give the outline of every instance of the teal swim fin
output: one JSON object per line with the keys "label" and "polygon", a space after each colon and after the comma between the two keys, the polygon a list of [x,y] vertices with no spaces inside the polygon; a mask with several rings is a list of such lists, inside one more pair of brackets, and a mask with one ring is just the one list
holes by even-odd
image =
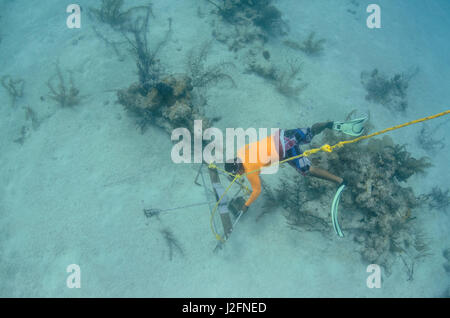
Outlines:
{"label": "teal swim fin", "polygon": [[337,121],[333,123],[333,129],[355,137],[361,136],[364,130],[364,125],[365,123],[368,119],[367,115],[366,117],[355,119],[345,122],[339,122]]}
{"label": "teal swim fin", "polygon": [[345,187],[345,185],[344,184],[339,187],[333,200],[332,206],[331,209],[331,215],[333,227],[336,233],[339,237],[344,237],[344,235],[340,228],[338,221],[338,208],[341,196],[342,193]]}

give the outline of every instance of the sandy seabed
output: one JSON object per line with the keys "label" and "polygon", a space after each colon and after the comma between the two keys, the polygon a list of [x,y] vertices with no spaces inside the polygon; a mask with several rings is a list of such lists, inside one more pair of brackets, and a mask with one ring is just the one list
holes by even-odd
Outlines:
{"label": "sandy seabed", "polygon": [[[450,285],[450,278],[443,268],[442,250],[449,247],[449,212],[421,209],[417,214],[429,238],[433,254],[417,265],[413,281],[407,281],[402,262],[397,261],[390,276],[383,275],[382,289],[368,289],[366,267],[353,241],[336,237],[330,240],[318,233],[290,231],[280,210],[254,222],[264,200],[258,200],[241,221],[223,250],[213,253],[216,242],[210,230],[208,208],[199,207],[167,212],[159,220],[146,218],[142,209],[150,207],[163,209],[205,201],[204,189],[193,185],[198,165],[172,163],[170,155],[172,145],[169,134],[156,127],[150,127],[143,135],[118,103],[114,90],[127,87],[136,80],[135,62],[122,45],[123,61],[93,31],[91,26],[102,27],[85,14],[80,31],[67,29],[65,7],[61,1],[48,0],[32,6],[29,1],[1,1],[0,74],[25,79],[24,94],[12,108],[6,91],[0,88],[0,297],[309,297],[440,297]],[[302,38],[313,30],[327,40],[323,56],[311,58],[282,46],[279,38],[265,44],[273,59],[300,58],[304,64],[302,78],[309,84],[296,101],[282,96],[264,79],[245,72],[245,54],[230,52],[224,44],[212,41],[211,61],[230,61],[236,65],[230,72],[237,86],[217,84],[207,90],[208,104],[205,115],[222,117],[215,127],[301,127],[325,120],[341,120],[355,108],[361,113],[370,111],[372,123],[377,130],[448,109],[450,74],[450,44],[448,40],[450,4],[446,1],[378,1],[382,9],[382,30],[370,30],[365,25],[367,1],[309,1],[281,0],[276,2],[290,28],[289,38]],[[167,18],[172,18],[173,35],[159,55],[167,72],[185,72],[187,55],[190,49],[212,39],[210,24],[212,6],[206,1],[154,0],[149,41],[161,39],[167,27]],[[409,106],[405,114],[390,113],[385,107],[365,101],[365,91],[360,82],[360,71],[378,68],[388,73],[401,72],[417,65],[421,72],[411,81],[408,93]],[[62,70],[70,70],[84,99],[74,108],[61,108],[48,97],[47,79],[54,74],[57,60]],[[448,188],[449,159],[447,146],[432,157],[433,166],[425,177],[413,177],[408,182],[417,194],[428,192],[434,186]],[[406,143],[414,156],[428,155],[415,141],[421,125],[392,132],[391,137],[398,143]],[[71,263],[81,267],[81,289],[66,288],[67,267]],[[183,255],[174,251],[171,259],[161,231],[169,228],[183,246]],[[25,115],[25,107],[31,107],[38,116],[39,127],[32,127]],[[90,6],[98,7],[100,1],[80,1],[84,15]],[[16,143],[24,125],[29,129],[23,144]],[[358,14],[350,14],[346,9],[356,9]],[[198,7],[205,16],[199,18]]]}

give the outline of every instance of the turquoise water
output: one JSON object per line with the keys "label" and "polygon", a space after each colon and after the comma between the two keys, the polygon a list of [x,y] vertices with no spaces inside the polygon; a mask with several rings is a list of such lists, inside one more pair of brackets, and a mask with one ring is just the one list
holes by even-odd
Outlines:
{"label": "turquoise water", "polygon": [[[214,254],[216,240],[211,232],[208,206],[198,206],[164,212],[158,218],[146,218],[143,209],[168,209],[206,201],[204,188],[193,185],[200,165],[172,163],[170,134],[156,125],[149,125],[143,133],[117,100],[117,89],[125,89],[138,80],[135,61],[122,35],[95,19],[88,8],[100,7],[101,1],[81,1],[81,29],[69,29],[66,25],[66,4],[56,0],[48,0],[32,5],[30,1],[0,1],[0,74],[6,82],[11,78],[23,92],[13,100],[5,88],[0,87],[0,293],[4,297],[438,297],[446,295],[450,282],[443,251],[450,247],[449,233],[450,221],[448,209],[415,208],[414,213],[428,238],[432,254],[416,265],[413,280],[407,280],[403,264],[397,259],[389,276],[382,271],[382,287],[373,289],[366,286],[368,263],[362,260],[354,242],[350,238],[327,237],[315,232],[289,230],[281,207],[255,223],[265,200],[259,199],[241,220],[223,249]],[[294,0],[272,1],[282,14],[287,34],[270,36],[265,43],[256,41],[245,43],[235,52],[213,35],[214,30],[233,39],[232,27],[220,20],[211,2],[196,0],[154,0],[149,26],[149,47],[164,39],[170,17],[172,30],[169,40],[157,54],[165,74],[187,73],[189,52],[211,41],[207,64],[232,63],[226,70],[235,83],[222,82],[195,90],[195,102],[207,118],[219,117],[214,126],[220,129],[243,127],[304,127],[325,120],[342,120],[355,108],[358,113],[370,113],[371,124],[377,130],[447,110],[450,98],[449,31],[450,2],[443,0],[377,1],[381,8],[381,29],[369,29],[366,25],[368,1]],[[416,141],[422,125],[415,125],[389,134],[397,144],[406,143],[413,157],[430,156],[433,165],[424,176],[416,174],[405,183],[418,195],[426,193],[436,186],[444,190],[449,188],[448,122],[441,118],[428,123],[427,127],[436,128],[433,137],[442,141],[442,146],[431,153]],[[367,92],[361,84],[361,72],[375,69],[388,75],[419,69],[409,83],[407,112],[397,112],[365,99]],[[256,57],[264,64],[260,51],[270,51],[270,61],[283,68],[291,59],[302,63],[301,82],[309,85],[294,98],[281,94],[272,82],[248,71],[249,59]],[[74,107],[62,107],[49,97],[48,81],[58,84],[57,64],[69,88],[71,75],[80,100]],[[322,54],[311,56],[286,46],[285,40],[300,41],[313,31],[326,40]],[[81,288],[67,288],[69,264],[79,265]],[[183,250],[167,246],[163,231],[169,229]],[[267,176],[265,181],[277,183],[284,174]],[[139,1],[125,1],[125,8],[143,3]],[[317,202],[317,209],[330,209],[327,205]],[[107,44],[96,31],[115,45]]]}

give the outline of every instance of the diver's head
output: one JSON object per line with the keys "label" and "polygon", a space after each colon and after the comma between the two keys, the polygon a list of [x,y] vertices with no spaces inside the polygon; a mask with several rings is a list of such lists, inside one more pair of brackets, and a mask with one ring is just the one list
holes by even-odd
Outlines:
{"label": "diver's head", "polygon": [[232,175],[241,174],[244,172],[244,168],[239,158],[235,158],[231,160],[227,160],[227,161],[225,164],[225,170],[229,173],[234,174]]}

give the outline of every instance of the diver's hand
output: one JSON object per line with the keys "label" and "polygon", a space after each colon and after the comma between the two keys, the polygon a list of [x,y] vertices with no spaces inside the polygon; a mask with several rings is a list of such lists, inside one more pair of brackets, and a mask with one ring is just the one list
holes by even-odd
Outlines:
{"label": "diver's hand", "polygon": [[244,204],[242,208],[241,209],[243,213],[247,212],[248,208],[249,207]]}

